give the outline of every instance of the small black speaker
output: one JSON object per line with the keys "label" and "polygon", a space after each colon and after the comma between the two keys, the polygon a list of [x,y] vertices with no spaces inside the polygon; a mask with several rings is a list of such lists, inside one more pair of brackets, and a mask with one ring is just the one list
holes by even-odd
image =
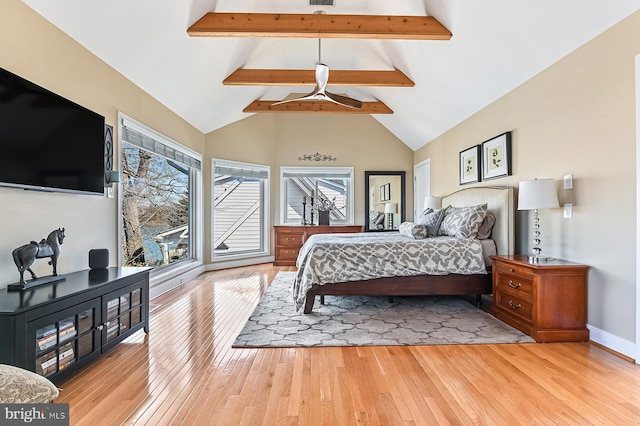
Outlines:
{"label": "small black speaker", "polygon": [[89,256],[88,260],[90,269],[104,269],[108,267],[109,261],[109,253],[108,249],[91,249],[89,252]]}

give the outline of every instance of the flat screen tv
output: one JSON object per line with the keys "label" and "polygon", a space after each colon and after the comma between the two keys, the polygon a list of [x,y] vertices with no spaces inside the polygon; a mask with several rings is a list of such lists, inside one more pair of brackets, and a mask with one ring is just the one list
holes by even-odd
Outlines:
{"label": "flat screen tv", "polygon": [[5,186],[46,191],[56,191],[102,195],[104,191],[104,117],[4,69],[0,68],[0,186]]}

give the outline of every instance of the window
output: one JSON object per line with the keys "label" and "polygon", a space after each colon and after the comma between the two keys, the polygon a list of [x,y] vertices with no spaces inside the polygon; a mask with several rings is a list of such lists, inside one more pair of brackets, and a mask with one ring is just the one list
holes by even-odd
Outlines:
{"label": "window", "polygon": [[[315,210],[319,199],[327,200],[336,206],[330,211],[330,220],[332,224],[353,224],[353,167],[281,167],[281,224],[301,224],[303,220],[303,208],[306,221],[310,221],[311,199],[313,195]],[[317,224],[317,211],[314,211],[314,223]],[[306,199],[306,205],[302,204]]]}
{"label": "window", "polygon": [[268,236],[269,224],[269,183],[270,167],[266,166],[218,159],[212,159],[212,188],[213,194],[212,198],[213,260],[232,257],[251,257],[257,254],[267,254],[269,250],[269,240]]}
{"label": "window", "polygon": [[122,240],[122,266],[150,266],[156,268],[165,268],[197,258],[195,239],[198,214],[197,209],[197,189],[200,184],[201,157],[197,153],[137,122],[121,114],[120,119],[121,154]]}

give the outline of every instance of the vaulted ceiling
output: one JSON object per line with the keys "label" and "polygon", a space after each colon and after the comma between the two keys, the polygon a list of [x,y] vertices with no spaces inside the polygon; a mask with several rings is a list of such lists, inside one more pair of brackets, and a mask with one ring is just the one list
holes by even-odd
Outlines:
{"label": "vaulted ceiling", "polygon": [[332,85],[331,74],[328,89],[374,105],[385,104],[393,113],[380,114],[375,110],[372,116],[413,150],[419,148],[557,61],[640,8],[638,0],[537,0],[335,0],[335,6],[309,6],[309,0],[118,0],[105,1],[67,0],[60,2],[45,0],[22,0],[86,48],[201,131],[207,133],[259,112],[242,112],[251,104],[254,111],[269,110],[267,100],[282,100],[294,93],[303,94],[313,90],[313,84],[239,85],[222,84],[238,69],[313,70],[318,57],[318,40],[314,34],[273,37],[234,35],[196,37],[187,30],[208,13],[314,14],[319,9],[330,15],[431,16],[452,34],[449,39],[428,40],[371,38],[322,38],[322,61],[332,70],[363,70],[402,71],[415,85],[388,86]]}

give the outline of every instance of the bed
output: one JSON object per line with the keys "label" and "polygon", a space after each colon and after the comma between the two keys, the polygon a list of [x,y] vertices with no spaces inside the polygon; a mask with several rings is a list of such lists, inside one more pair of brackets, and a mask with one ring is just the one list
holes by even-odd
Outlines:
{"label": "bed", "polygon": [[[298,270],[292,288],[292,296],[297,310],[304,308],[305,315],[311,313],[317,295],[323,304],[325,295],[372,295],[391,296],[446,295],[474,295],[479,305],[482,294],[492,294],[490,253],[485,250],[486,243],[476,239],[465,240],[446,236],[421,240],[415,240],[393,232],[379,233],[315,235],[307,240],[301,249],[297,261]],[[512,187],[475,187],[460,190],[442,198],[442,207],[466,207],[486,204],[486,208],[496,219],[491,232],[490,240],[497,254],[514,254],[515,212],[514,191]],[[429,252],[430,245],[448,256],[444,262]],[[408,264],[396,268],[400,258]],[[419,262],[412,258],[417,253],[421,256]]]}

